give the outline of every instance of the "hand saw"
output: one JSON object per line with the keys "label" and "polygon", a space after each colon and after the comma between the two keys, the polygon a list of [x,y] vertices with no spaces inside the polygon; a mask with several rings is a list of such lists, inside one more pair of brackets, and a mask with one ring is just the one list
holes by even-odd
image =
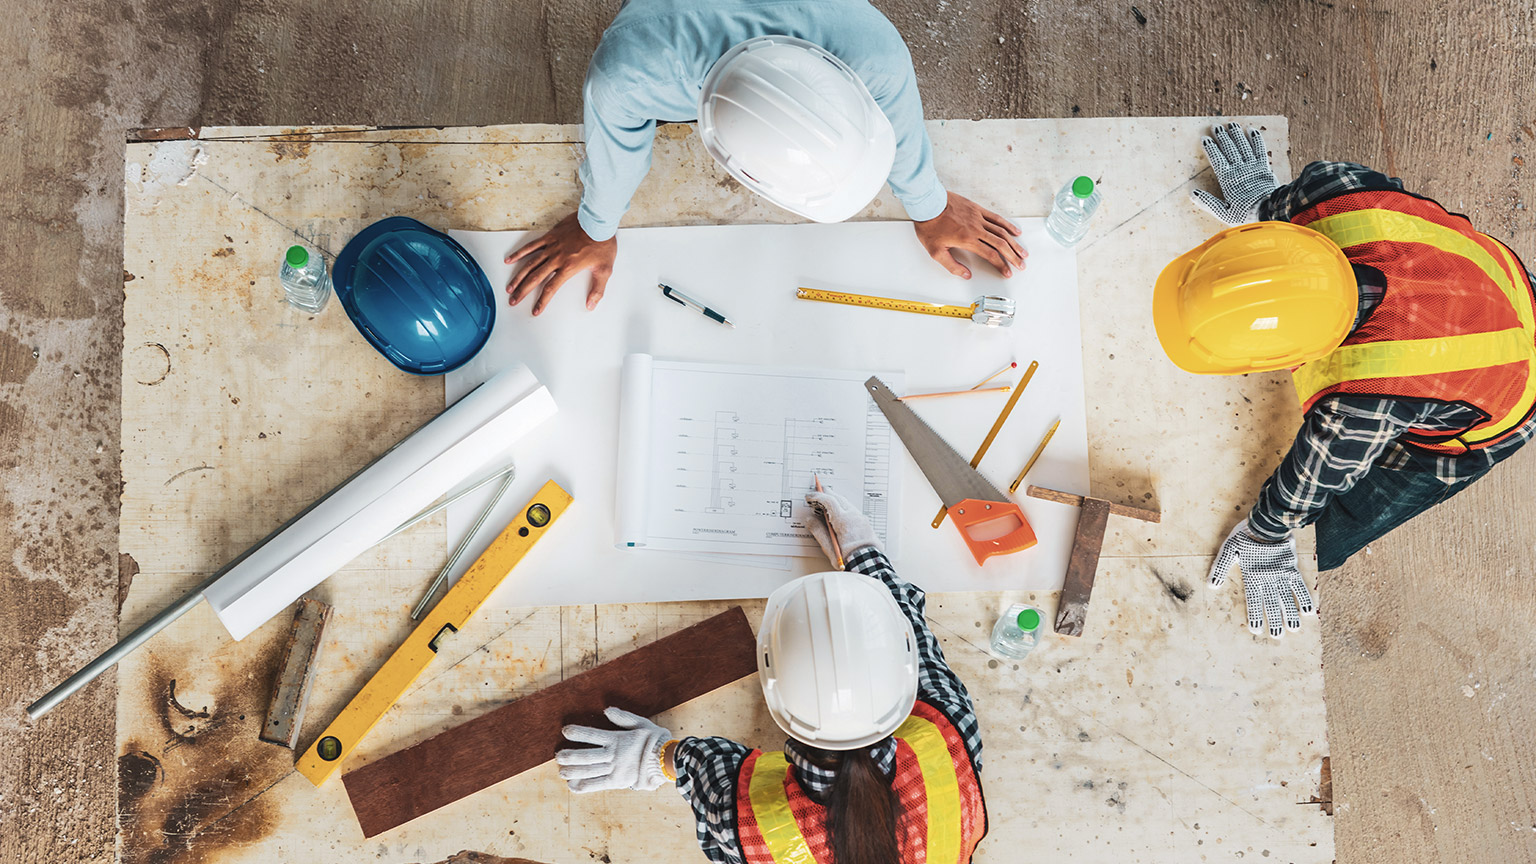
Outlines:
{"label": "hand saw", "polygon": [[295,768],[317,786],[324,782],[435,658],[440,644],[464,625],[560,515],[567,510],[574,498],[554,482],[549,480],[487,548],[405,640],[297,762]]}
{"label": "hand saw", "polygon": [[866,388],[943,503],[978,564],[992,556],[1017,552],[1034,546],[1037,540],[1021,509],[981,475],[906,405],[876,376],[865,381]]}

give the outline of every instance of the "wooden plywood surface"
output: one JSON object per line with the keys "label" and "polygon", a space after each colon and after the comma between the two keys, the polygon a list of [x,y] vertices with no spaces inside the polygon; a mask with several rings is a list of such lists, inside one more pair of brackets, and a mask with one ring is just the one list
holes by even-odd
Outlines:
{"label": "wooden plywood surface", "polygon": [[[1018,594],[935,596],[929,613],[952,662],[975,692],[986,738],[993,831],[980,861],[1026,845],[1092,860],[1201,855],[1207,846],[1298,861],[1331,860],[1331,822],[1307,801],[1317,790],[1324,738],[1317,628],[1278,643],[1251,637],[1242,624],[1240,591],[1209,592],[1202,584],[1212,538],[1222,536],[1280,452],[1296,413],[1280,378],[1263,376],[1195,385],[1159,360],[1147,311],[1151,278],[1170,255],[1196,244],[1210,229],[1185,198],[1204,171],[1197,143],[1209,119],[933,122],[940,173],[951,187],[1001,211],[1043,214],[1059,181],[1080,172],[1100,177],[1107,199],[1080,257],[1094,495],[1163,509],[1159,526],[1111,520],[1085,639],[1049,641],[1023,664],[1000,664],[983,651],[994,617]],[[299,236],[334,251],[351,232],[382,215],[410,214],[444,229],[545,226],[574,206],[577,149],[569,126],[352,133],[350,142],[252,138],[270,130],[204,130],[210,140],[131,145],[128,156],[124,386],[124,548],[141,566],[123,609],[123,627],[132,625],[393,441],[441,405],[440,383],[402,377],[369,351],[334,306],[312,320],[283,308],[271,273],[278,250]],[[269,680],[284,620],[231,644],[207,611],[199,609],[121,668],[118,739],[125,761],[123,851],[125,861],[217,849],[221,861],[277,861],[303,847],[353,855],[361,843],[338,783],[315,790],[254,735]],[[514,577],[360,749],[353,768],[719,610],[720,604],[518,609]],[[535,769],[368,845],[378,860],[432,860],[466,847],[551,861],[604,853],[614,860],[681,860],[696,854],[687,807],[674,794],[569,797],[552,770]],[[305,726],[313,736],[407,632],[406,610],[443,555],[440,522],[398,536],[324,583],[319,596],[337,607]],[[637,198],[630,225],[785,219],[723,179],[686,128],[666,127],[657,144],[656,167]],[[663,716],[679,734],[723,734],[768,747],[779,742],[750,678]],[[1231,432],[1199,449],[1201,412],[1228,409],[1238,403]],[[1286,152],[1285,120],[1261,117],[1277,155]],[[867,214],[898,212],[884,195]]]}

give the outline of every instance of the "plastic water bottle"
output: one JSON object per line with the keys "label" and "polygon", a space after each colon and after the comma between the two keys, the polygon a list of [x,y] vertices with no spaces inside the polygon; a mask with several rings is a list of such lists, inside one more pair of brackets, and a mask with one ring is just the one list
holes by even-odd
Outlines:
{"label": "plastic water bottle", "polygon": [[1079,176],[1062,188],[1055,198],[1052,210],[1045,224],[1047,232],[1064,247],[1075,246],[1087,232],[1088,223],[1099,205],[1100,197],[1093,180],[1086,176]]}
{"label": "plastic water bottle", "polygon": [[293,307],[310,314],[320,313],[331,295],[332,283],[322,256],[313,254],[303,245],[293,245],[287,251],[280,272],[280,278],[287,300]]}
{"label": "plastic water bottle", "polygon": [[1016,604],[1009,607],[1000,617],[994,627],[991,640],[992,653],[1005,659],[1024,659],[1039,642],[1043,617],[1039,608],[1024,604]]}

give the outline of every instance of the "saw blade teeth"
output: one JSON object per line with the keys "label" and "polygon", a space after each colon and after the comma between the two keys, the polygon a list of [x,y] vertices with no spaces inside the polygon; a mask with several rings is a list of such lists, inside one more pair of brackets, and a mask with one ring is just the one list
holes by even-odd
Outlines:
{"label": "saw blade teeth", "polygon": [[943,494],[939,488],[939,479],[930,470],[936,473],[942,470],[939,466],[925,466],[912,449],[887,411],[893,409],[899,411],[904,419],[912,421],[932,438],[932,442],[941,446],[949,452],[945,458],[951,461],[951,469],[959,475],[947,478],[957,483],[975,482],[975,494],[961,493],[952,504],[969,497],[997,501],[1007,501],[1006,496],[984,477],[940,435],[908,405],[900,400],[877,376],[872,376],[865,381],[866,391],[880,408],[892,430],[912,457],[937,494],[943,499]]}

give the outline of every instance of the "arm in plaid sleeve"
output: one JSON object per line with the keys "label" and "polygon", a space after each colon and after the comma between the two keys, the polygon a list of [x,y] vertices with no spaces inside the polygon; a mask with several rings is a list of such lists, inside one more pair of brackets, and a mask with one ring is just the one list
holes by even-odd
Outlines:
{"label": "arm in plaid sleeve", "polygon": [[1278,188],[1258,207],[1258,219],[1262,221],[1290,221],[1296,215],[1317,203],[1349,192],[1373,190],[1404,191],[1401,179],[1391,177],[1355,163],[1318,161],[1308,164],[1294,182]]}
{"label": "arm in plaid sleeve", "polygon": [[677,789],[694,810],[698,841],[706,857],[716,864],[743,864],[744,860],[739,843],[736,807],[736,784],[742,763],[751,750],[742,744],[719,737],[701,738],[688,736],[679,742],[674,752],[678,776]]}
{"label": "arm in plaid sleeve", "polygon": [[1303,425],[1282,464],[1261,488],[1258,501],[1249,514],[1249,532],[1263,540],[1275,542],[1317,519],[1333,497],[1348,491],[1377,461],[1395,440],[1432,408],[1431,404],[1354,396],[1337,396],[1319,401],[1304,417]]}
{"label": "arm in plaid sleeve", "polygon": [[899,578],[884,554],[875,547],[868,546],[854,552],[846,562],[848,570],[877,578],[884,582],[910,620],[916,637],[919,660],[918,697],[944,714],[960,733],[975,770],[980,771],[982,745],[977,717],[968,691],[946,662],[940,645],[925,620],[925,594],[920,588]]}

